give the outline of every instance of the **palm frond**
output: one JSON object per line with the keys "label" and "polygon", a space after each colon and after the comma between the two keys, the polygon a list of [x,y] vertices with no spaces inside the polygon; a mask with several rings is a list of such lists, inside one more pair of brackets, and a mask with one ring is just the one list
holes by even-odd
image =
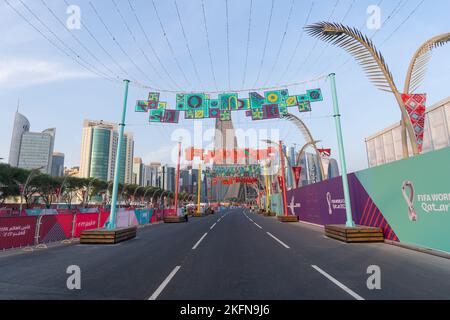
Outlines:
{"label": "palm frond", "polygon": [[381,53],[369,38],[356,28],[352,28],[342,24],[325,22],[321,22],[315,24],[309,25],[305,27],[308,34],[321,40],[332,44],[342,48],[352,55],[361,66],[371,81],[381,90],[389,92],[396,92],[397,90],[391,73]]}
{"label": "palm frond", "polygon": [[291,122],[299,129],[307,143],[314,143],[314,139],[310,131],[306,125],[301,119],[296,116],[292,114],[289,113],[283,116],[283,117]]}
{"label": "palm frond", "polygon": [[413,57],[409,67],[405,83],[404,93],[414,93],[420,86],[426,74],[428,65],[430,60],[432,56],[433,50],[443,46],[449,42],[450,42],[450,33],[446,33],[432,38],[425,42],[416,52]]}

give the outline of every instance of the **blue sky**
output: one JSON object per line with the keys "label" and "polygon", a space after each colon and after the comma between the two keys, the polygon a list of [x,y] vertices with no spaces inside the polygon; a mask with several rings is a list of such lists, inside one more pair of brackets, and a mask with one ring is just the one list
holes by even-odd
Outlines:
{"label": "blue sky", "polygon": [[[227,46],[226,0],[204,0],[214,70],[218,90],[225,91],[229,90],[227,48],[230,52],[230,83],[232,89],[255,88],[295,83],[315,78],[320,75],[336,72],[348,166],[351,171],[360,170],[367,166],[364,138],[400,120],[400,112],[392,95],[378,90],[369,82],[358,65],[343,51],[316,40],[301,31],[313,3],[309,22],[330,20],[357,27],[370,36],[375,32],[366,28],[365,22],[369,16],[366,12],[368,5],[378,4],[380,0],[301,0],[295,0],[284,40],[284,34],[292,0],[274,0],[273,13],[264,59],[261,67],[272,0],[253,0],[250,41],[247,45],[249,18],[250,0],[228,0],[229,16],[229,46]],[[20,110],[31,122],[32,131],[41,131],[51,126],[57,129],[55,151],[66,153],[66,165],[79,165],[82,123],[85,118],[119,122],[123,93],[122,84],[108,81],[84,69],[56,49],[24,21],[2,0],[0,4],[0,26],[3,34],[0,40],[0,107],[2,112],[0,130],[0,158],[8,158],[14,113],[20,98]],[[129,57],[125,56],[99,21],[88,1],[68,1],[81,8],[81,19],[115,61],[110,59],[91,37],[85,28],[68,31],[61,26],[40,0],[22,0],[64,43],[96,69],[122,76],[120,66],[132,77],[143,83],[159,88],[187,91],[216,91],[211,70],[203,21],[201,0],[177,0],[186,35],[199,77],[197,77],[179,23],[174,1],[154,0],[172,50],[168,45],[150,0],[131,0],[159,60],[155,56],[138,25],[127,0],[115,0],[135,37],[134,41],[110,0],[92,1],[99,14]],[[417,47],[432,36],[450,31],[448,16],[450,4],[447,0],[425,0],[416,12],[412,12],[422,0],[383,0],[381,4],[381,21],[387,21],[372,39],[382,51],[398,85],[401,89],[409,62]],[[135,136],[135,155],[143,157],[146,162],[158,160],[169,163],[172,143],[168,143],[173,130],[193,127],[192,120],[182,120],[179,125],[148,125],[146,116],[133,112],[135,100],[147,98],[147,90],[132,85],[130,89],[127,127]],[[308,89],[321,87],[325,98],[323,102],[315,104],[313,113],[301,115],[317,139],[323,141],[323,146],[332,148],[337,156],[334,120],[330,117],[332,110],[329,81],[320,80],[288,88],[292,94],[301,93]],[[450,47],[444,47],[435,51],[426,77],[419,91],[428,93],[430,105],[450,95]],[[290,145],[294,143],[301,145],[305,142],[294,126],[282,120],[253,122],[240,113],[234,113],[235,126],[243,128],[279,128],[281,137]],[[30,14],[18,0],[7,0],[54,42],[64,46]],[[68,17],[65,0],[43,0],[64,23]],[[173,106],[175,102],[174,93],[163,93],[161,97]],[[180,85],[175,89],[164,70]],[[88,52],[70,35],[71,31],[91,53]],[[213,120],[204,120],[204,126],[214,126]],[[247,69],[244,64],[248,44],[249,52]],[[300,36],[301,40],[298,51],[294,51]],[[244,73],[247,78],[243,86]]]}

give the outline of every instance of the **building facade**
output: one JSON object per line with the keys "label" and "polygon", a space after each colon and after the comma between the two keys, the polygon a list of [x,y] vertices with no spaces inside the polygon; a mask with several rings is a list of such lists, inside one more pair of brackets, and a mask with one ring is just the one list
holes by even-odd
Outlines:
{"label": "building facade", "polygon": [[30,132],[30,123],[27,118],[16,111],[10,149],[9,162],[11,166],[30,170],[39,168],[42,173],[51,174],[52,166],[52,160],[56,131],[54,128],[45,130],[40,133],[34,132]]}
{"label": "building facade", "polygon": [[64,168],[65,156],[63,153],[55,152],[52,156],[52,164],[51,175],[54,177],[60,177],[64,176]]}
{"label": "building facade", "polygon": [[[401,124],[399,122],[371,136],[366,139],[366,146],[368,162],[368,167],[374,167],[403,159],[401,132]],[[424,153],[444,148],[450,146],[450,96],[427,109],[425,119],[425,128],[423,150]],[[411,147],[408,140],[410,154],[412,155]]]}
{"label": "building facade", "polygon": [[[110,181],[114,179],[118,142],[118,128],[117,124],[100,121],[85,120],[83,125],[80,168],[80,177],[87,178],[96,178],[105,181]],[[122,183],[132,183],[133,171],[133,164],[134,144],[133,135],[129,133],[125,133],[124,138],[124,147],[122,150],[119,181]]]}

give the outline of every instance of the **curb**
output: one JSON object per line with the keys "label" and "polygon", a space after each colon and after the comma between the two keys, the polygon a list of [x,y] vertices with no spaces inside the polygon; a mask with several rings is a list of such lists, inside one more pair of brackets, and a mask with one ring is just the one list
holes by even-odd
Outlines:
{"label": "curb", "polygon": [[390,240],[385,240],[384,243],[386,244],[395,246],[414,251],[431,255],[447,259],[450,259],[450,253],[448,253],[428,248],[415,246],[415,245],[401,243]]}

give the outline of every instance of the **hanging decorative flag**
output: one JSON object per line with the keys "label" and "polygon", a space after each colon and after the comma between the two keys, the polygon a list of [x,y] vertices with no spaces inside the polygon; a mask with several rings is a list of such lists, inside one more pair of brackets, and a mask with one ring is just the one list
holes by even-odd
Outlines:
{"label": "hanging decorative flag", "polygon": [[253,121],[262,120],[264,119],[264,115],[263,110],[262,108],[258,108],[257,110],[256,108],[251,110],[252,112],[252,119]]}
{"label": "hanging decorative flag", "polygon": [[265,100],[263,96],[256,92],[250,92],[249,97],[250,101],[250,105],[251,109],[261,109],[263,104],[265,103]]}
{"label": "hanging decorative flag", "polygon": [[230,121],[231,119],[231,113],[230,111],[222,110],[220,112],[220,120],[223,121]]}
{"label": "hanging decorative flag", "polygon": [[286,99],[286,106],[289,107],[294,107],[298,105],[298,101],[296,96],[291,96]]}
{"label": "hanging decorative flag", "polygon": [[263,111],[264,119],[271,119],[280,118],[280,114],[279,105],[277,104],[271,104],[269,105],[263,105]]}
{"label": "hanging decorative flag", "polygon": [[162,122],[164,116],[165,110],[159,109],[152,109],[154,110],[149,110],[149,122],[155,122],[159,123]]}
{"label": "hanging decorative flag", "polygon": [[136,104],[135,112],[147,112],[148,110],[148,101],[142,100],[138,100]]}
{"label": "hanging decorative flag", "polygon": [[318,149],[318,151],[322,157],[327,158],[329,158],[331,155],[331,149],[327,148],[329,149]]}
{"label": "hanging decorative flag", "polygon": [[209,118],[217,118],[215,119],[219,118],[220,120],[221,110],[219,109],[211,109],[210,107],[209,112]]}
{"label": "hanging decorative flag", "polygon": [[171,123],[175,124],[179,122],[179,115],[180,111],[176,110],[165,110],[163,120],[162,122],[167,123]]}
{"label": "hanging decorative flag", "polygon": [[407,94],[402,94],[402,99],[404,103],[410,118],[410,120],[414,130],[419,152],[422,152],[423,148],[423,144],[425,121],[426,104],[427,94],[415,94],[411,95]]}
{"label": "hanging decorative flag", "polygon": [[[288,107],[293,107],[297,106],[300,112],[307,112],[311,111],[311,102],[322,101],[323,99],[321,89],[308,90],[306,94],[290,96],[288,89],[265,91],[264,96],[256,92],[249,93],[249,98],[239,98],[238,93],[227,93],[219,94],[218,99],[210,99],[209,95],[204,93],[176,94],[176,109],[168,109],[168,103],[160,100],[160,93],[156,92],[150,92],[148,96],[148,100],[138,100],[135,107],[135,112],[149,112],[149,122],[179,123],[179,111],[185,111],[185,119],[202,119],[207,118],[225,121],[231,120],[231,111],[245,111],[247,117],[251,117],[254,121],[270,119],[276,119],[288,114]],[[165,110],[171,110],[166,115]],[[412,118],[416,115],[411,113]]]}
{"label": "hanging decorative flag", "polygon": [[292,169],[294,174],[295,184],[297,188],[299,186],[299,184],[301,177],[302,167],[300,166],[294,166],[296,167],[292,167]]}
{"label": "hanging decorative flag", "polygon": [[185,111],[187,110],[185,100],[185,95],[183,94],[177,94],[176,97],[176,109],[180,111]]}
{"label": "hanging decorative flag", "polygon": [[312,104],[308,101],[304,101],[306,102],[302,102],[298,104],[299,112],[303,113],[304,112],[310,112],[312,110],[311,105]]}
{"label": "hanging decorative flag", "polygon": [[148,101],[159,101],[160,99],[160,93],[156,92],[150,92],[148,96]]}
{"label": "hanging decorative flag", "polygon": [[278,178],[278,181],[280,189],[283,190],[283,179],[281,175],[280,175],[276,178]]}
{"label": "hanging decorative flag", "polygon": [[310,102],[314,102],[323,101],[323,98],[322,93],[320,89],[312,89],[314,90],[309,90],[307,91],[307,95],[309,99]]}
{"label": "hanging decorative flag", "polygon": [[229,111],[232,110],[236,110],[238,105],[238,94],[234,93],[226,93],[224,94],[220,94],[219,97],[220,109],[223,110]]}

